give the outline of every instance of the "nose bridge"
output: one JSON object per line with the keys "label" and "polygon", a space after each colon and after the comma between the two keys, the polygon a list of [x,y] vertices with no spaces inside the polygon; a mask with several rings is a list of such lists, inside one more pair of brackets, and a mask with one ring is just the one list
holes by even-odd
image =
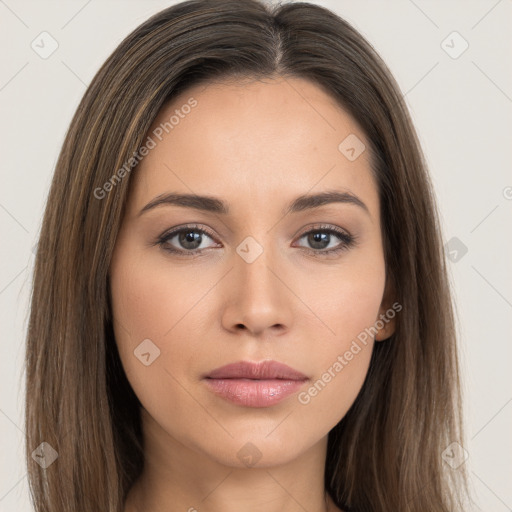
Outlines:
{"label": "nose bridge", "polygon": [[237,280],[242,287],[248,292],[267,295],[272,294],[272,289],[279,285],[275,275],[275,269],[278,265],[276,258],[277,251],[271,235],[266,233],[263,228],[255,236],[249,235],[243,239],[236,249],[237,257],[235,261],[235,265]]}
{"label": "nose bridge", "polygon": [[256,332],[275,325],[283,326],[289,322],[286,294],[289,292],[278,277],[279,267],[277,245],[271,234],[267,233],[267,228],[263,227],[259,230],[253,230],[254,235],[247,235],[236,248],[232,281],[231,299],[224,319],[227,328],[242,324],[251,331]]}

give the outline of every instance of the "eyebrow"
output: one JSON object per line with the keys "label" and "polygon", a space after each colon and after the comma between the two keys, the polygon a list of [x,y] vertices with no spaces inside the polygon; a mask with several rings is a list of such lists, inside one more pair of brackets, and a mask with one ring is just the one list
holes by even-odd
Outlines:
{"label": "eyebrow", "polygon": [[[212,196],[202,196],[191,194],[165,193],[156,197],[143,207],[138,216],[148,211],[161,206],[168,205],[172,205],[199,210],[207,212],[226,215],[229,214],[229,207],[227,203],[220,199]],[[365,203],[357,196],[349,192],[342,192],[335,190],[328,190],[320,193],[301,195],[293,200],[283,211],[284,215],[300,212],[305,210],[317,208],[332,203],[341,203],[354,205],[359,207],[369,214],[369,210]]]}

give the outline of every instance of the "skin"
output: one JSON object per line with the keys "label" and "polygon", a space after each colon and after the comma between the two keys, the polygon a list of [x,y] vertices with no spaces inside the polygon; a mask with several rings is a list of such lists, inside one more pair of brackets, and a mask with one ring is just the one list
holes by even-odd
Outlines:
{"label": "skin", "polygon": [[[324,493],[324,469],[328,433],[344,416],[360,390],[367,373],[373,344],[392,335],[395,321],[389,321],[308,404],[299,403],[297,392],[272,407],[251,408],[233,404],[212,393],[201,378],[204,374],[226,364],[242,360],[274,359],[297,369],[309,378],[300,391],[307,390],[348,350],[358,334],[374,324],[390,306],[381,234],[378,192],[370,171],[369,150],[351,162],[337,149],[341,141],[353,133],[368,146],[364,133],[353,119],[321,88],[304,79],[278,79],[261,81],[212,83],[191,88],[162,108],[148,135],[192,97],[199,103],[144,158],[131,176],[129,199],[110,268],[115,335],[123,367],[141,403],[146,462],[142,475],[129,492],[124,512],[215,511],[283,512],[339,510]],[[174,205],[162,205],[139,215],[140,210],[158,195],[170,192],[215,196],[229,203],[228,216]],[[154,242],[172,228],[190,224],[209,229],[216,236],[203,235],[200,254],[177,256]],[[351,203],[334,203],[284,216],[282,210],[299,195],[331,190],[348,191],[365,203],[369,212]],[[306,233],[324,224],[339,228],[357,237],[357,244],[329,257],[318,255],[325,248],[339,247],[343,242],[333,234],[322,247],[313,243]],[[160,356],[146,367],[133,353],[144,339],[149,339],[160,349]],[[248,235],[262,246],[264,252],[250,264],[235,251]],[[236,454],[250,442],[257,447],[261,458],[249,468]],[[184,252],[193,245],[184,245],[177,235],[166,244]]]}

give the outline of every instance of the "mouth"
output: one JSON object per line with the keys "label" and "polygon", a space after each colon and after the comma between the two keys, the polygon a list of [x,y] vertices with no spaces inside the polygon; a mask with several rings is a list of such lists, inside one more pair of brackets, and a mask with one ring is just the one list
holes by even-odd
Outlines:
{"label": "mouth", "polygon": [[259,363],[247,361],[242,361],[217,368],[202,378],[210,390],[221,397],[235,404],[250,407],[267,407],[278,403],[297,391],[309,380],[307,376],[292,368],[276,361],[266,360]]}

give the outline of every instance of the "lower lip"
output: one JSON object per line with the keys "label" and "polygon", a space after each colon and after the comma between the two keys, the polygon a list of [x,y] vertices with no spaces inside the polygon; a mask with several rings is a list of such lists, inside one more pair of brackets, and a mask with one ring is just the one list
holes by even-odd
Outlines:
{"label": "lower lip", "polygon": [[224,398],[236,404],[248,407],[267,407],[278,403],[299,390],[303,385],[305,381],[273,379],[265,380],[235,379],[213,379],[207,378],[205,380],[210,389],[215,393]]}

